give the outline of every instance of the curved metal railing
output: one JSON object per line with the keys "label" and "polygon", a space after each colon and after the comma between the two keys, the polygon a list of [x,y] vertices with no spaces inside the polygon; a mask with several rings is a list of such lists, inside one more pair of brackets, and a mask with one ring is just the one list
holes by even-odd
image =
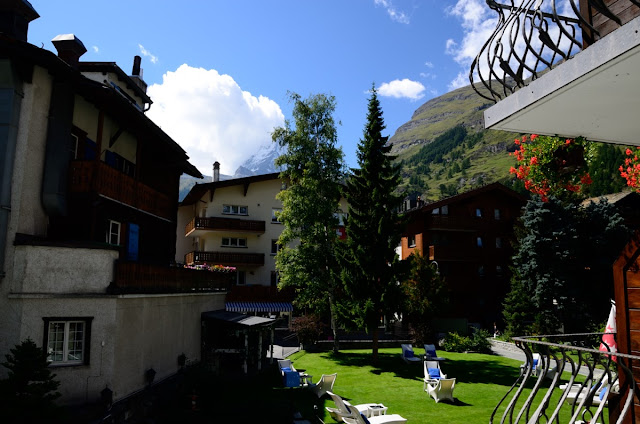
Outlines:
{"label": "curved metal railing", "polygon": [[615,399],[615,403],[619,405],[619,414],[615,419],[615,423],[622,423],[626,416],[632,412],[634,396],[638,402],[637,386],[631,370],[631,361],[640,361],[640,356],[617,353],[611,354],[610,350],[601,351],[591,346],[598,346],[604,333],[584,333],[576,334],[514,338],[516,345],[525,353],[526,361],[521,367],[520,376],[494,409],[489,423],[556,423],[603,422],[603,416],[609,413],[607,405]]}
{"label": "curved metal railing", "polygon": [[[509,4],[500,4],[493,0],[486,0],[487,5],[498,14],[497,26],[472,63],[469,76],[472,86],[480,96],[496,102],[523,87],[530,81],[535,80],[548,70],[567,60],[582,50],[583,46],[591,44],[601,37],[601,26],[592,25],[594,13],[619,25],[623,23],[620,17],[609,8],[610,0],[583,0],[579,2],[585,10],[581,12],[575,0],[509,0]],[[640,6],[640,0],[619,0],[632,5]]]}

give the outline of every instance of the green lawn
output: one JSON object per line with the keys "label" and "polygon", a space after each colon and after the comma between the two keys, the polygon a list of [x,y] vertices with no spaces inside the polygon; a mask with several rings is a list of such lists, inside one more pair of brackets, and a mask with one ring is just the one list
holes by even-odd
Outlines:
{"label": "green lawn", "polygon": [[[300,352],[290,357],[296,368],[303,368],[317,380],[321,374],[338,373],[333,391],[353,404],[375,402],[383,403],[389,408],[388,413],[397,413],[408,419],[409,423],[488,423],[494,408],[516,380],[519,374],[520,361],[492,355],[438,352],[448,360],[441,365],[444,373],[457,379],[454,393],[455,403],[441,402],[437,404],[423,389],[423,367],[421,362],[408,364],[403,361],[398,349],[380,349],[378,365],[371,365],[371,350],[344,350],[337,354],[329,352],[319,353]],[[323,411],[322,419],[328,423],[334,422],[323,406],[335,406],[328,397],[318,403],[318,409]],[[570,411],[565,411],[561,416],[562,422],[569,422]],[[554,393],[551,405],[559,398],[559,394]],[[303,406],[304,413],[310,412]],[[525,396],[531,392],[527,388]],[[500,414],[495,421],[500,422]],[[529,389],[534,384],[528,384]]]}

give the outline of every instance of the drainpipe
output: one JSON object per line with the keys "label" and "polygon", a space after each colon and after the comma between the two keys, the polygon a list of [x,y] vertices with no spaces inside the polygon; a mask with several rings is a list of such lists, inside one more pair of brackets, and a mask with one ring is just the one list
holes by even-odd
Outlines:
{"label": "drainpipe", "polygon": [[11,206],[11,187],[17,141],[20,112],[23,95],[21,78],[17,74],[11,61],[6,59],[0,61],[0,99],[6,107],[0,108],[0,279],[5,276],[5,257]]}

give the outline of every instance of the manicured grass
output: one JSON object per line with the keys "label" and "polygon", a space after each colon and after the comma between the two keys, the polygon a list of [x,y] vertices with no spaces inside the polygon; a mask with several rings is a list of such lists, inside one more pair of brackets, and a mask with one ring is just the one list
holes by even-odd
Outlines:
{"label": "manicured grass", "polygon": [[[409,364],[402,361],[399,349],[380,349],[378,364],[372,365],[370,350],[345,350],[335,354],[330,352],[316,353],[299,352],[291,357],[295,367],[304,369],[317,380],[322,374],[338,373],[333,391],[353,404],[375,402],[382,403],[389,408],[388,413],[397,413],[408,419],[409,423],[488,423],[493,410],[519,376],[520,361],[492,355],[438,352],[448,359],[440,365],[446,375],[457,378],[454,393],[455,403],[441,402],[437,404],[423,389],[423,367],[421,362]],[[326,423],[334,422],[323,407],[335,405],[327,398],[317,403],[319,415]],[[570,413],[567,409],[561,416],[563,422],[568,422]],[[528,384],[520,403],[528,395],[533,384]],[[554,393],[550,404],[555,405],[560,394]],[[497,415],[496,422],[500,421],[501,415]]]}

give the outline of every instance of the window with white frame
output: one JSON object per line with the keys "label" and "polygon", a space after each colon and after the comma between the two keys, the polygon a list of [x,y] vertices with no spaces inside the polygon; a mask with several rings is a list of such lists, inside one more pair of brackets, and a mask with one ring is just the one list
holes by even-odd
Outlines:
{"label": "window with white frame", "polygon": [[408,237],[408,247],[415,247],[416,245],[416,238],[415,234]]}
{"label": "window with white frame", "polygon": [[248,215],[248,208],[247,206],[235,205],[223,205],[223,209],[222,213],[224,214],[239,215]]}
{"label": "window with white frame", "polygon": [[89,364],[89,349],[91,318],[57,318],[49,317],[43,319],[45,323],[45,336],[44,345],[46,349],[47,357],[47,361],[54,365],[80,365]]}
{"label": "window with white frame", "polygon": [[280,249],[280,245],[277,243],[277,239],[272,239],[271,242],[271,255],[276,255]]}
{"label": "window with white frame", "polygon": [[281,224],[281,222],[278,218],[278,214],[282,212],[282,209],[278,208],[273,208],[272,211],[271,218],[271,222]]}
{"label": "window with white frame", "polygon": [[109,220],[108,225],[106,236],[106,243],[114,245],[120,245],[121,235],[121,223],[117,221]]}
{"label": "window with white frame", "polygon": [[247,247],[247,240],[246,238],[224,237],[222,239],[222,246],[225,247],[240,247],[242,248]]}

